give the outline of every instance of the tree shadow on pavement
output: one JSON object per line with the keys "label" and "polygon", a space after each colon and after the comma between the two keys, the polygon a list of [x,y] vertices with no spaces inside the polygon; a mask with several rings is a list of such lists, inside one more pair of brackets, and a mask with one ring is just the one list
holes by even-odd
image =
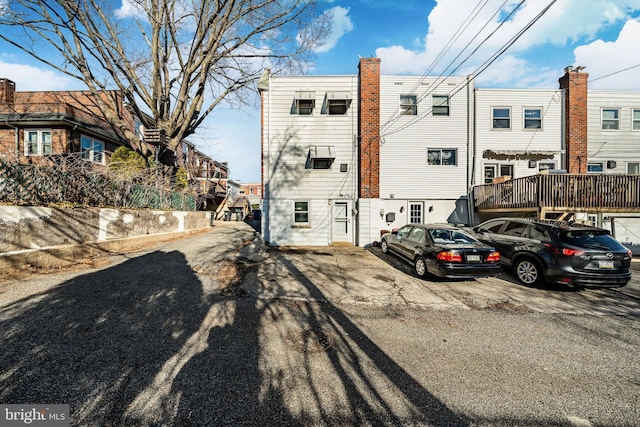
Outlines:
{"label": "tree shadow on pavement", "polygon": [[[0,337],[3,343],[3,356],[0,362],[0,403],[71,404],[71,425],[85,426],[262,425],[469,425],[468,421],[441,402],[380,348],[365,332],[336,306],[330,305],[309,276],[283,257],[277,261],[309,291],[310,300],[252,298],[239,293],[226,294],[195,273],[191,261],[180,251],[156,251],[102,270],[75,277],[43,293],[13,303],[0,309]],[[259,264],[244,264],[245,280],[258,280]]]}

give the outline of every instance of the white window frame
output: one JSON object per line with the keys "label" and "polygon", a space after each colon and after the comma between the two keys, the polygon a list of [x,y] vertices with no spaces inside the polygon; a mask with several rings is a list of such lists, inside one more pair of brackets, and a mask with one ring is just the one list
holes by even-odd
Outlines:
{"label": "white window frame", "polygon": [[88,161],[100,164],[105,164],[105,143],[101,141],[97,140],[86,135],[81,135],[81,155],[82,159]]}
{"label": "white window frame", "polygon": [[[627,174],[640,174],[640,162],[627,162]],[[635,171],[632,171],[632,169],[635,169]]]}
{"label": "white window frame", "polygon": [[[543,107],[523,107],[523,129],[528,130],[533,130],[535,131],[543,129]],[[527,115],[528,112],[534,112],[534,111],[538,113],[538,117],[528,118]],[[539,124],[533,127],[527,125],[528,122]]]}
{"label": "white window frame", "polygon": [[406,95],[400,94],[400,115],[417,115],[417,95]]}
{"label": "white window frame", "polygon": [[450,116],[450,95],[432,95],[432,116]]}
{"label": "white window frame", "polygon": [[[491,107],[491,129],[501,131],[511,130],[512,124],[512,111],[511,107],[499,106]],[[505,110],[509,113],[507,117],[495,117],[496,110]],[[506,127],[502,126],[496,126],[496,121],[505,121],[509,124]]]}
{"label": "white window frame", "polygon": [[632,122],[631,129],[633,131],[640,131],[640,108],[632,108],[631,111],[631,124]]}
{"label": "white window frame", "polygon": [[[40,156],[52,154],[52,133],[51,129],[41,129],[24,129],[24,156]],[[29,135],[33,134],[36,135],[36,141],[30,141]],[[34,150],[30,149],[34,147]]]}
{"label": "white window frame", "polygon": [[[293,203],[293,225],[308,225],[310,222],[310,200],[295,200]],[[303,215],[306,214],[306,221],[300,220],[299,219],[298,215]],[[298,209],[298,204],[306,204],[306,209]],[[304,206],[300,206],[301,208]]]}
{"label": "white window frame", "polygon": [[[454,148],[427,148],[426,152],[427,156],[427,166],[458,166],[458,150]],[[445,155],[446,152],[452,152],[454,159],[453,163],[444,163]],[[439,152],[439,155],[435,155]]]}
{"label": "white window frame", "polygon": [[[620,130],[620,108],[601,108],[601,130],[608,131],[616,131]],[[615,118],[605,117],[605,112],[615,112]],[[605,123],[609,123],[606,128]]]}
{"label": "white window frame", "polygon": [[[498,177],[508,175],[505,173],[505,169],[510,169],[510,174],[509,176],[513,177],[514,169],[514,165],[510,163],[493,163],[491,164],[485,164],[483,168],[483,178],[485,184],[489,184],[493,183],[493,179]],[[487,174],[488,170],[492,173]]]}

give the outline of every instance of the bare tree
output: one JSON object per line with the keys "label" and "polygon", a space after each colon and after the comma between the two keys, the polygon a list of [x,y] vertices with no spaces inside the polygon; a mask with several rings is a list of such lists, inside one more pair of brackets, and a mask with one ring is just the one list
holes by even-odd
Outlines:
{"label": "bare tree", "polygon": [[172,154],[183,139],[193,134],[206,117],[222,102],[246,103],[248,90],[252,90],[265,67],[277,70],[303,69],[307,65],[314,46],[322,43],[327,31],[327,15],[318,13],[316,0],[122,0],[122,7],[115,9],[112,1],[90,0],[0,0],[0,38],[60,72],[82,81],[95,96],[98,106],[107,119],[124,135],[133,149],[147,158],[151,153],[148,147],[120,117],[113,89],[119,91],[146,128],[162,130],[166,136],[166,146]]}

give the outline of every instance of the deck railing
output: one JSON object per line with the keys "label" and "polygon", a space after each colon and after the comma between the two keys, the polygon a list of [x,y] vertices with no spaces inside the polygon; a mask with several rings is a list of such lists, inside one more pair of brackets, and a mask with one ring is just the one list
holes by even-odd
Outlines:
{"label": "deck railing", "polygon": [[474,205],[478,211],[534,210],[552,212],[572,211],[577,212],[640,212],[640,175],[586,174],[539,174],[494,184],[487,184],[474,187],[473,191]]}

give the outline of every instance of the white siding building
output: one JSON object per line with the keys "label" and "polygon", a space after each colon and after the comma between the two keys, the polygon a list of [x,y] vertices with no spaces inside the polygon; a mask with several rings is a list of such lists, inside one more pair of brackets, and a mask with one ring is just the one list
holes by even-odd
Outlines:
{"label": "white siding building", "polygon": [[564,105],[564,95],[562,90],[526,89],[476,89],[475,100],[475,126],[476,144],[474,156],[476,165],[473,184],[491,183],[493,179],[502,176],[518,178],[536,174],[545,169],[562,169],[562,158],[564,143],[563,115]]}
{"label": "white siding building", "polygon": [[272,245],[325,245],[344,242],[355,244],[354,219],[354,209],[357,196],[357,76],[265,76],[260,85],[263,107],[262,130],[264,199],[263,204],[262,228],[265,241]]}
{"label": "white siding building", "polygon": [[[522,178],[548,170],[565,170],[569,173],[640,173],[640,93],[600,91],[587,91],[588,74],[581,72],[582,67],[568,67],[559,81],[559,89],[476,89],[472,77],[437,77],[381,75],[379,58],[362,58],[357,75],[333,76],[264,76],[260,83],[262,98],[263,197],[262,236],[270,245],[327,245],[345,243],[363,246],[379,241],[381,230],[391,230],[407,223],[476,223],[483,218],[474,213],[468,196],[474,186],[492,182],[501,177]],[[602,216],[588,219],[604,226]],[[640,242],[639,235],[622,239]]]}

